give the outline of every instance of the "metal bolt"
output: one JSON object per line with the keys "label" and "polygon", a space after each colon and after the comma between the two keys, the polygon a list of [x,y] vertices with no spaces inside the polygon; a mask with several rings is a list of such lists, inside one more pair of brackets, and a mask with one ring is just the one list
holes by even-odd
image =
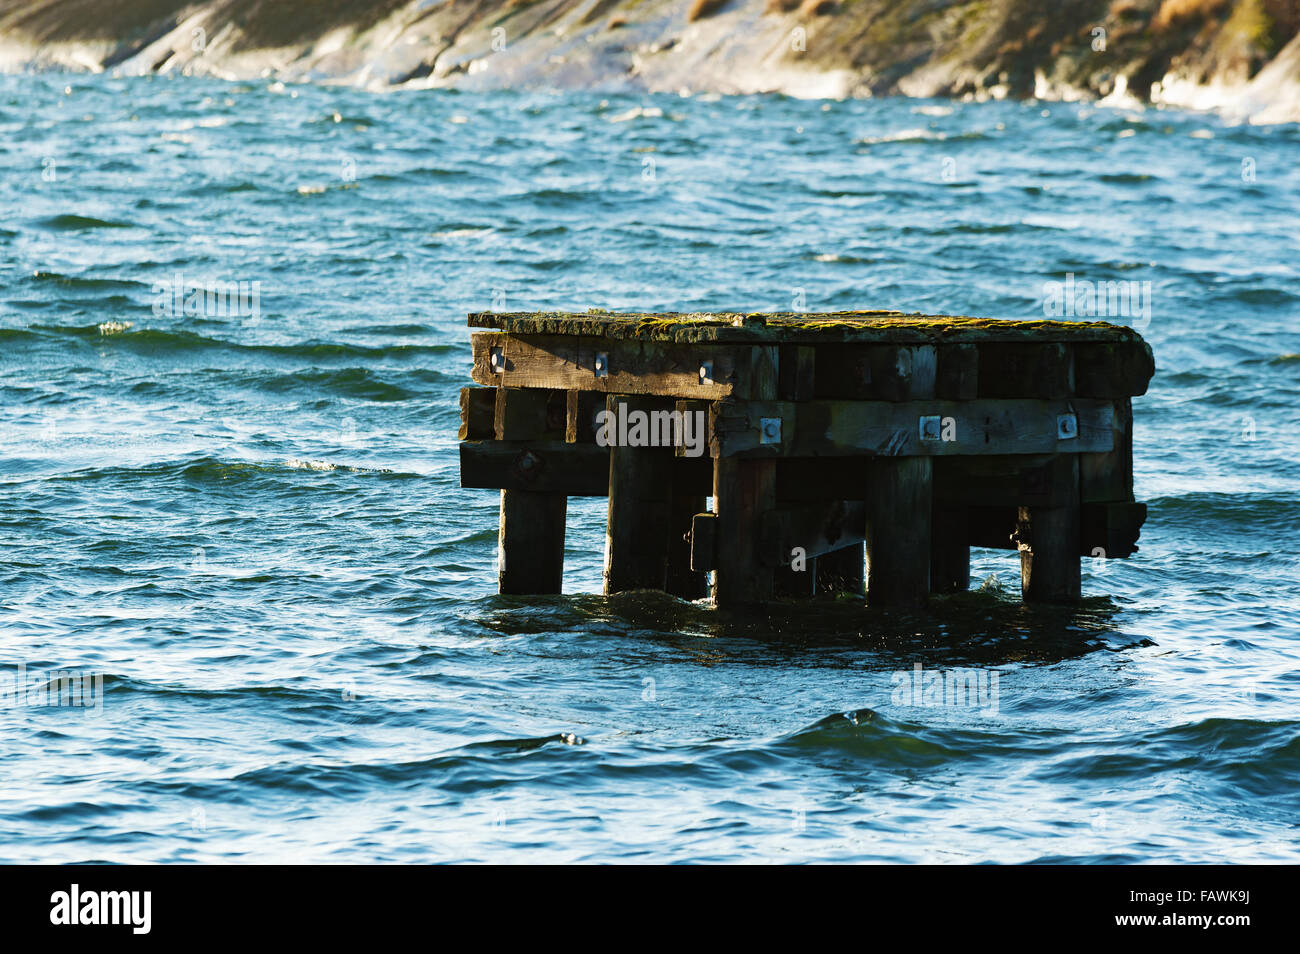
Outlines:
{"label": "metal bolt", "polygon": [[595,354],[594,369],[595,377],[604,377],[608,375],[609,363],[608,354],[603,352],[599,352]]}
{"label": "metal bolt", "polygon": [[780,443],[781,439],[781,430],[782,422],[781,418],[762,418],[760,422],[761,426],[760,443],[765,444],[771,444]]}
{"label": "metal bolt", "polygon": [[1072,412],[1058,415],[1057,420],[1058,428],[1057,426],[1058,439],[1064,440],[1077,438],[1078,434],[1077,416]]}

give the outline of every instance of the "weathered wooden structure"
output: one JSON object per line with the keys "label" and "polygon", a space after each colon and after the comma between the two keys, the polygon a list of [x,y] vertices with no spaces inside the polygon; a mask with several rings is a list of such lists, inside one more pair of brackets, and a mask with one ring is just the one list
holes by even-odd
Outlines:
{"label": "weathered wooden structure", "polygon": [[[568,496],[608,496],[604,592],[655,587],[691,600],[711,594],[716,605],[733,606],[833,590],[865,591],[871,605],[914,606],[933,593],[967,588],[971,545],[1020,550],[1023,597],[1033,601],[1071,601],[1080,597],[1080,557],[1129,557],[1147,510],[1132,497],[1132,396],[1143,394],[1154,369],[1151,350],[1134,330],[1100,322],[1010,321],[865,312],[818,314],[471,314],[474,382],[461,393],[461,478],[463,486],[501,491],[499,587],[502,593],[559,593]],[[638,420],[650,427],[619,430],[618,421]]]}

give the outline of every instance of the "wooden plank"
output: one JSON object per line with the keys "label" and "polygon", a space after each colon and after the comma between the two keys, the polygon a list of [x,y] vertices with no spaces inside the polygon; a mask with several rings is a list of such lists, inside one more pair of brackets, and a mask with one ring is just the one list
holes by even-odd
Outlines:
{"label": "wooden plank", "polygon": [[609,465],[609,449],[594,445],[572,444],[551,441],[533,442],[465,441],[460,444],[461,487],[469,489],[506,489],[556,493],[568,496],[606,496],[608,491]]}
{"label": "wooden plank", "polygon": [[867,601],[872,607],[916,607],[924,604],[929,592],[932,491],[932,460],[924,457],[876,458],[872,463],[873,476],[871,497],[866,501],[865,535]]}
{"label": "wooden plank", "polygon": [[[616,444],[610,448],[608,513],[603,580],[605,595],[636,589],[665,589],[668,565],[671,488],[674,455],[672,446],[628,446]],[[610,394],[606,411],[620,418],[633,413],[672,410],[673,402],[671,398]]]}
{"label": "wooden plank", "polygon": [[[1130,502],[1084,503],[1080,508],[1080,556],[1090,558],[1120,559],[1128,557],[1138,549],[1136,543],[1147,512],[1146,504]],[[1017,533],[1018,508],[1000,507],[967,507],[968,521],[967,538],[971,546],[1011,550],[1018,549],[1012,537]]]}
{"label": "wooden plank", "polygon": [[997,455],[935,458],[934,493],[937,502],[955,506],[1050,506],[1065,505],[1072,502],[1073,482],[1066,473],[1072,454],[1053,455]]}
{"label": "wooden plank", "polygon": [[563,561],[567,500],[563,494],[537,492],[521,490],[502,490],[499,529],[498,564],[498,590],[500,594],[523,595],[557,594],[562,591]]}
{"label": "wooden plank", "polygon": [[1145,341],[1139,340],[1099,343],[1081,343],[1074,345],[1076,386],[1075,393],[1081,396],[1104,398],[1125,398],[1145,394],[1155,370],[1154,357],[1150,347]]}
{"label": "wooden plank", "polygon": [[[1100,400],[983,399],[966,402],[931,400],[896,403],[873,401],[834,401],[792,402],[731,400],[714,402],[710,415],[710,454],[716,457],[926,456],[1076,453],[1110,451],[1113,445],[1113,404]],[[764,441],[765,422],[779,421],[780,442]],[[1061,418],[1070,415],[1074,423],[1070,436],[1062,437]],[[923,417],[933,422],[933,429],[923,438]]]}
{"label": "wooden plank", "polygon": [[814,398],[816,349],[812,346],[790,345],[780,345],[779,350],[779,396],[782,400],[795,401],[810,400]]}
{"label": "wooden plank", "polygon": [[790,565],[796,547],[801,549],[803,558],[809,560],[864,541],[865,507],[863,502],[838,500],[795,506],[780,506],[760,515],[760,559],[767,565],[774,567]]}
{"label": "wooden plank", "polygon": [[1098,321],[1087,322],[1037,319],[1006,320],[961,316],[927,315],[886,310],[809,313],[611,313],[606,311],[511,313],[482,312],[469,315],[469,327],[527,335],[549,335],[648,340],[682,343],[791,343],[815,345],[841,343],[924,344],[996,342],[1097,342],[1141,340],[1134,329]]}
{"label": "wooden plank", "polygon": [[1147,504],[1137,502],[1104,502],[1083,504],[1080,512],[1081,556],[1105,559],[1126,558],[1138,550],[1137,541],[1147,514]]}
{"label": "wooden plank", "polygon": [[978,395],[978,348],[973,344],[943,344],[938,347],[936,357],[937,364],[934,396],[945,400],[974,400]]}
{"label": "wooden plank", "polygon": [[606,407],[606,396],[599,392],[571,390],[566,393],[566,417],[565,440],[570,443],[596,443],[596,415]]}
{"label": "wooden plank", "polygon": [[[605,497],[608,491],[609,449],[592,444],[571,444],[551,441],[529,442],[467,441],[460,444],[461,486],[468,489],[524,489],[564,493],[568,496]],[[712,492],[712,459],[704,457],[681,459],[676,479],[685,491],[707,497]]]}
{"label": "wooden plank", "polygon": [[727,396],[748,397],[765,391],[755,389],[768,373],[776,374],[776,346],[672,345],[664,342],[577,337],[522,335],[477,332],[471,336],[474,382],[484,385],[652,395],[712,400]]}
{"label": "wooden plank", "polygon": [[499,387],[495,389],[494,422],[494,435],[497,440],[563,440],[565,436],[565,392],[534,388]]}
{"label": "wooden plank", "polygon": [[[1054,507],[1020,507],[1017,529],[1017,542],[1021,564],[1022,598],[1027,602],[1074,602],[1081,597],[1081,576],[1080,559],[1081,541],[1079,504]],[[1075,459],[1071,471],[1074,478],[1077,498],[1078,465]]]}
{"label": "wooden plank", "polygon": [[1112,448],[1107,452],[1080,454],[1080,477],[1081,499],[1084,503],[1112,501],[1119,502],[1133,501],[1132,420],[1131,401],[1127,398],[1115,400],[1112,418]]}
{"label": "wooden plank", "polygon": [[936,376],[936,351],[934,345],[841,345],[817,347],[814,395],[817,399],[906,401],[933,396]]}
{"label": "wooden plank", "polygon": [[492,387],[463,387],[460,392],[460,408],[461,422],[458,436],[459,440],[475,440],[492,439],[494,435],[495,403],[497,389]]}
{"label": "wooden plank", "polygon": [[988,398],[1025,398],[1062,399],[1074,393],[1074,370],[1072,349],[1063,343],[1038,342],[1009,344],[1005,343],[983,344],[979,346],[978,396]]}
{"label": "wooden plank", "polygon": [[864,500],[869,494],[869,457],[839,457],[829,466],[825,458],[808,458],[777,459],[777,499],[780,504],[834,500]]}

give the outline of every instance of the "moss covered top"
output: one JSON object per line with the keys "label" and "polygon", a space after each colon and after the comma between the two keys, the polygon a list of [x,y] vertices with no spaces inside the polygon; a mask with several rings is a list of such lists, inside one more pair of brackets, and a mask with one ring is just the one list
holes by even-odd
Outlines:
{"label": "moss covered top", "polygon": [[521,334],[572,335],[685,343],[706,341],[744,343],[927,342],[1023,341],[1027,342],[1140,340],[1140,335],[1132,329],[1099,321],[1009,320],[961,316],[938,316],[880,310],[815,313],[613,313],[594,310],[583,313],[545,312],[517,313],[475,312],[468,317],[469,327]]}

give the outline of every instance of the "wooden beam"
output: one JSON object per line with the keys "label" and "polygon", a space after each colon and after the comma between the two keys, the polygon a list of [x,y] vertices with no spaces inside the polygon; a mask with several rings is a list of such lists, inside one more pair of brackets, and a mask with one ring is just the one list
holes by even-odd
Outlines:
{"label": "wooden beam", "polygon": [[1057,342],[979,344],[978,396],[988,398],[1023,398],[1062,399],[1074,393],[1074,376],[1073,353],[1069,346]]}
{"label": "wooden beam", "polygon": [[523,490],[556,493],[568,496],[606,496],[608,491],[609,465],[609,449],[591,445],[544,442],[466,441],[460,444],[460,484],[462,488]]}
{"label": "wooden beam", "polygon": [[966,401],[975,399],[978,394],[978,348],[973,344],[944,344],[937,347],[937,364],[934,396],[941,399]]}
{"label": "wooden beam", "polygon": [[478,331],[470,336],[473,355],[472,379],[478,384],[492,386],[579,390],[713,400],[730,396],[745,398],[762,393],[755,384],[776,369],[776,346],[678,345],[658,341],[534,335],[513,335]]}
{"label": "wooden beam", "polygon": [[871,497],[866,501],[866,583],[868,604],[877,607],[916,607],[924,604],[929,592],[932,490],[932,460],[924,457],[878,458],[872,461],[873,476]]}
{"label": "wooden beam", "polygon": [[494,420],[494,434],[497,440],[564,440],[566,392],[536,388],[500,387],[495,389]]}
{"label": "wooden beam", "polygon": [[1130,398],[1115,400],[1112,421],[1112,447],[1109,451],[1080,454],[1080,492],[1082,502],[1124,502],[1133,500],[1132,413]]}
{"label": "wooden beam", "polygon": [[1051,401],[1031,399],[982,399],[968,402],[932,400],[901,402],[835,401],[794,402],[725,400],[713,403],[710,415],[710,453],[716,457],[927,456],[1079,453],[1109,451],[1113,445],[1113,404],[1107,400],[1081,399]]}
{"label": "wooden beam", "polygon": [[460,392],[460,411],[461,419],[458,440],[476,440],[491,439],[495,436],[494,426],[495,406],[497,389],[492,387],[463,387]]}
{"label": "wooden beam", "polygon": [[606,407],[606,396],[599,392],[571,390],[566,393],[566,417],[565,440],[570,443],[596,443],[596,415]]}
{"label": "wooden beam", "polygon": [[1147,514],[1147,504],[1135,502],[1108,502],[1104,503],[1086,503],[1082,505],[1080,514],[1081,556],[1107,559],[1126,558],[1138,550],[1137,541]]}
{"label": "wooden beam", "polygon": [[1075,393],[1081,396],[1104,398],[1125,398],[1145,394],[1155,369],[1153,353],[1146,341],[1135,340],[1101,343],[1079,343],[1074,345],[1076,385]]}
{"label": "wooden beam", "polygon": [[[568,496],[606,497],[608,492],[609,449],[593,444],[572,444],[550,441],[533,442],[465,441],[460,444],[461,486],[468,489],[519,489],[562,493]],[[707,496],[712,490],[712,462],[710,458],[682,458],[675,485],[699,496]]]}
{"label": "wooden beam", "polygon": [[803,557],[809,560],[864,541],[865,507],[863,502],[838,500],[794,506],[780,506],[760,515],[761,560],[771,567],[788,566],[795,555],[794,548],[800,548]]}
{"label": "wooden beam", "polygon": [[810,400],[814,398],[816,349],[812,346],[798,345],[780,345],[779,350],[779,396],[782,400],[795,401]]}
{"label": "wooden beam", "polygon": [[936,376],[936,350],[934,345],[843,345],[817,347],[814,394],[817,399],[904,401],[933,396]]}

